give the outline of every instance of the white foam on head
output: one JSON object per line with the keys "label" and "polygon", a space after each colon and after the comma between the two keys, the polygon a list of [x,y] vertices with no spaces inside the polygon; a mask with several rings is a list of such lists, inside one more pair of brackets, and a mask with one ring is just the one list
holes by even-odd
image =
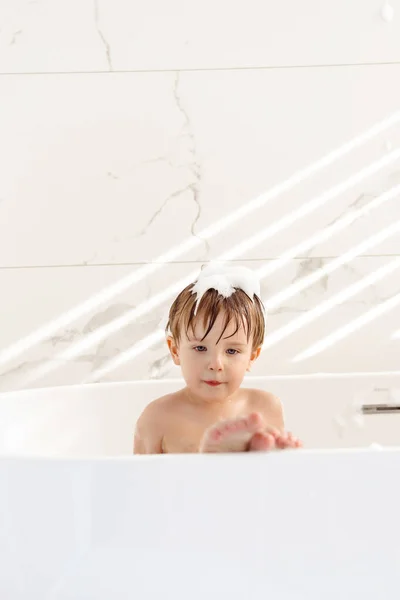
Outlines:
{"label": "white foam on head", "polygon": [[255,295],[260,296],[260,282],[255,272],[245,267],[235,266],[228,266],[221,264],[210,264],[203,268],[199,276],[192,289],[192,293],[197,295],[195,310],[195,315],[203,295],[210,289],[214,289],[221,295],[226,298],[231,296],[237,289],[241,289],[253,300]]}

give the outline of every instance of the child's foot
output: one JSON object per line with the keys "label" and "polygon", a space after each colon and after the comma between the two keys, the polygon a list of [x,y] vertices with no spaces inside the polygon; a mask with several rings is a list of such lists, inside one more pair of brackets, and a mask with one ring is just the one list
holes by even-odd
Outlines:
{"label": "child's foot", "polygon": [[252,413],[248,417],[229,420],[217,423],[206,431],[200,447],[200,452],[208,453],[242,452],[249,451],[266,451],[275,449],[294,448],[301,446],[301,442],[288,433],[281,434],[277,429],[265,427],[264,423],[261,417],[258,413]]}
{"label": "child's foot", "polygon": [[217,422],[206,431],[200,447],[200,452],[243,452],[249,449],[250,442],[254,434],[263,430],[265,427],[263,420],[258,413],[253,413],[246,417]]}
{"label": "child's foot", "polygon": [[275,430],[267,429],[266,431],[256,432],[251,439],[248,450],[251,451],[263,451],[275,449],[288,449],[301,448],[303,445],[301,441],[290,433],[287,432],[281,433]]}

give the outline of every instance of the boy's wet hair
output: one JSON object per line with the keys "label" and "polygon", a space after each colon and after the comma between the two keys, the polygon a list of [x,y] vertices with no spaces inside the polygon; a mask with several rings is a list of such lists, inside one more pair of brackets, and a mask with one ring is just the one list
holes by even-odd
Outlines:
{"label": "boy's wet hair", "polygon": [[231,320],[235,325],[235,332],[229,337],[233,337],[242,325],[247,337],[248,342],[253,335],[252,344],[252,351],[263,344],[265,332],[265,310],[261,300],[256,294],[253,301],[242,289],[235,288],[235,292],[229,297],[224,297],[217,291],[211,288],[205,292],[198,306],[196,316],[195,310],[197,295],[190,292],[195,284],[191,283],[177,297],[170,308],[168,322],[166,328],[166,334],[172,336],[178,345],[183,330],[188,338],[190,330],[193,335],[196,320],[201,319],[206,332],[201,341],[205,339],[213,327],[217,318],[222,310],[225,316],[222,333],[217,342],[218,344]]}

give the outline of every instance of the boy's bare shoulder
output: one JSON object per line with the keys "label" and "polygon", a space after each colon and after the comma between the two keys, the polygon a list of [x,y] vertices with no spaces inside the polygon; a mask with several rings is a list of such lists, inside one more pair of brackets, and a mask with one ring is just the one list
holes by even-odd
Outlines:
{"label": "boy's bare shoulder", "polygon": [[178,400],[177,393],[171,393],[163,396],[154,400],[147,405],[141,414],[140,418],[139,418],[142,423],[150,420],[153,422],[158,419],[165,419],[166,415],[170,414],[174,407],[176,407]]}
{"label": "boy's bare shoulder", "polygon": [[249,403],[255,406],[258,405],[259,407],[264,406],[268,406],[272,407],[277,406],[281,406],[281,402],[279,398],[272,393],[268,391],[260,389],[254,388],[242,388],[246,395],[248,399]]}
{"label": "boy's bare shoulder", "polygon": [[257,389],[245,389],[248,394],[249,404],[252,410],[259,412],[267,417],[270,423],[279,428],[283,428],[283,408],[280,399],[272,393],[265,390]]}
{"label": "boy's bare shoulder", "polygon": [[142,412],[135,426],[134,441],[134,454],[156,454],[163,453],[163,440],[166,428],[168,428],[168,417],[173,411],[171,408],[174,401],[174,394],[169,394],[156,399],[148,404]]}

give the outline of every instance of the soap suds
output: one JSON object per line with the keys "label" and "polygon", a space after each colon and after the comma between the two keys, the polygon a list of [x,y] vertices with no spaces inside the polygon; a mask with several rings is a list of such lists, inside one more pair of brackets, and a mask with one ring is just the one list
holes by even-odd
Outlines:
{"label": "soap suds", "polygon": [[219,264],[211,264],[203,268],[192,290],[192,294],[197,294],[195,309],[195,314],[203,296],[209,289],[214,289],[221,295],[226,298],[230,297],[238,288],[242,290],[253,300],[255,294],[260,298],[260,282],[255,272],[245,267],[237,266],[227,266]]}

